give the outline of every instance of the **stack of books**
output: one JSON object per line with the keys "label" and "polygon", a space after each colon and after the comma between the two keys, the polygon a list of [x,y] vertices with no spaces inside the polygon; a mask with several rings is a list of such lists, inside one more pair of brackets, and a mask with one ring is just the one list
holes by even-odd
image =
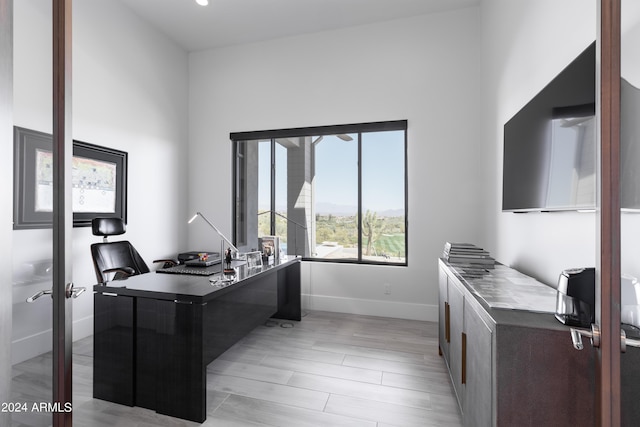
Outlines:
{"label": "stack of books", "polygon": [[467,243],[456,243],[446,242],[444,247],[443,258],[450,263],[458,263],[479,265],[485,268],[493,268],[495,264],[495,259],[491,257],[489,252],[480,247]]}

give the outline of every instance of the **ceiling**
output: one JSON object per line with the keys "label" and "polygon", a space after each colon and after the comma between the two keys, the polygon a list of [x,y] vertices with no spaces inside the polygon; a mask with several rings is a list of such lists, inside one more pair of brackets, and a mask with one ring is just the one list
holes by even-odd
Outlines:
{"label": "ceiling", "polygon": [[368,24],[477,5],[481,0],[209,0],[209,6],[200,6],[193,0],[119,0],[137,14],[188,51],[193,51],[249,43],[278,38]]}

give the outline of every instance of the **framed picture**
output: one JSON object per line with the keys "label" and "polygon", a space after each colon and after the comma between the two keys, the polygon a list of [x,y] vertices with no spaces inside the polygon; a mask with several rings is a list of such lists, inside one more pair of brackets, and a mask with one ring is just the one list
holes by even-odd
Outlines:
{"label": "framed picture", "polygon": [[273,259],[278,260],[279,258],[279,252],[280,248],[279,243],[279,236],[264,236],[259,238],[259,247],[264,257],[268,257],[273,256]]}
{"label": "framed picture", "polygon": [[[72,170],[72,199],[74,227],[89,226],[94,217],[113,217],[122,218],[126,223],[127,187],[127,153],[112,149],[74,140],[73,145]],[[52,224],[53,185],[52,162],[52,135],[19,127],[14,127],[14,229],[50,228]]]}
{"label": "framed picture", "polygon": [[253,268],[262,267],[263,263],[262,262],[262,253],[259,251],[254,251],[244,254],[246,255],[247,267],[249,268]]}

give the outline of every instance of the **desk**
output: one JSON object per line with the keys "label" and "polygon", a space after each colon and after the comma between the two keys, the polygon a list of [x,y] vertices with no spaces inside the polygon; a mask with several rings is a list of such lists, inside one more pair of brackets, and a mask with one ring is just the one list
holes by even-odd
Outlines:
{"label": "desk", "polygon": [[94,397],[121,404],[152,409],[159,413],[202,423],[206,418],[206,366],[248,333],[271,317],[300,321],[300,258],[287,258],[272,266],[249,268],[245,265],[236,268],[237,276],[232,283],[211,283],[208,277],[168,274],[149,273],[94,286]]}

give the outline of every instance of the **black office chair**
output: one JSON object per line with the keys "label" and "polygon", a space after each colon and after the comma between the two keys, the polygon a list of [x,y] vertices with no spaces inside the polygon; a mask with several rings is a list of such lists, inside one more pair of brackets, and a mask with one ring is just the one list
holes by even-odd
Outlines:
{"label": "black office chair", "polygon": [[[103,283],[114,280],[120,280],[125,279],[130,276],[146,273],[150,271],[147,265],[138,252],[129,241],[123,241],[109,242],[106,237],[124,234],[127,229],[123,220],[118,218],[96,218],[92,220],[92,231],[94,235],[103,237],[103,243],[96,243],[91,245],[91,250],[96,276],[98,283]],[[163,262],[166,266],[175,265],[179,262],[169,259],[162,260],[154,260],[154,262]]]}

